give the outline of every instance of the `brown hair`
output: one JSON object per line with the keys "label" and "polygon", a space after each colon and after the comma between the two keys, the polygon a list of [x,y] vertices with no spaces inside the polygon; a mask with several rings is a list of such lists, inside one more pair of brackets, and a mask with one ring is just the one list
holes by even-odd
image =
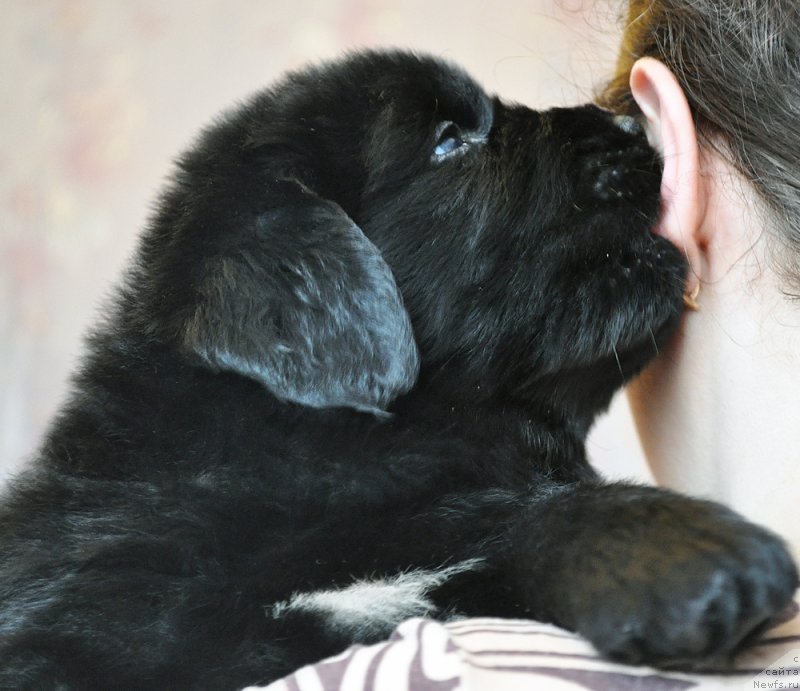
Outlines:
{"label": "brown hair", "polygon": [[796,0],[629,0],[629,9],[616,74],[599,99],[600,104],[618,113],[633,114],[638,112],[627,85],[632,64],[643,56],[656,57],[670,68],[681,84],[692,109],[701,143],[717,147],[750,182],[771,213],[770,221],[782,248],[780,263],[789,276],[791,292],[800,297],[800,2]]}

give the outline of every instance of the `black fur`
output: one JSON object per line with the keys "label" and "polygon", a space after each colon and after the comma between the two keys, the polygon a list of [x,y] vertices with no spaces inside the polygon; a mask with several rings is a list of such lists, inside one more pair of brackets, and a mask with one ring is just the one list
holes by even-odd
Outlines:
{"label": "black fur", "polygon": [[[370,53],[292,75],[213,125],[182,159],[106,322],[96,329],[70,399],[49,432],[36,462],[7,491],[0,514],[0,688],[231,688],[270,680],[359,640],[377,640],[407,614],[534,617],[577,629],[613,658],[689,667],[730,653],[791,599],[798,574],[779,539],[719,506],[655,489],[601,482],[584,459],[585,433],[616,390],[654,355],[680,319],[685,262],[674,246],[649,232],[659,213],[660,165],[641,132],[590,106],[537,112],[489,98],[463,72],[434,60],[401,53]],[[347,603],[328,613],[296,594],[346,588],[372,578],[397,592],[398,611],[354,612]],[[416,605],[400,585],[420,583]]]}

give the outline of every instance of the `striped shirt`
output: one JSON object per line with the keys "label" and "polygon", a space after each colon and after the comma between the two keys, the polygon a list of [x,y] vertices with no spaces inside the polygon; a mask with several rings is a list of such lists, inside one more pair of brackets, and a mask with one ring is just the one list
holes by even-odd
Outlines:
{"label": "striped shirt", "polygon": [[492,619],[468,619],[445,624],[422,618],[410,619],[399,626],[389,641],[369,646],[354,646],[334,658],[301,669],[284,679],[262,688],[274,691],[534,691],[649,691],[777,689],[800,689],[800,611],[796,606],[780,626],[773,629],[737,657],[730,667],[697,674],[674,672],[617,664],[601,658],[590,644],[577,635],[550,625],[528,621]]}

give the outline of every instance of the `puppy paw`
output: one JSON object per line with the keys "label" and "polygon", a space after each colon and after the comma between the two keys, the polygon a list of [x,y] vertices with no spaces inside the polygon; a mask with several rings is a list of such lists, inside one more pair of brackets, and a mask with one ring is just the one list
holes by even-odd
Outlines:
{"label": "puppy paw", "polygon": [[[627,663],[673,668],[700,669],[723,665],[788,607],[798,583],[798,571],[783,542],[776,536],[719,507],[698,503],[688,515],[672,515],[667,511],[657,518],[667,524],[632,529],[631,544],[618,550],[611,562],[597,563],[593,581],[586,590],[593,593],[592,602],[581,596],[580,615],[575,625],[605,656]],[[637,534],[645,538],[644,542],[637,541]],[[623,553],[627,558],[614,563]]]}

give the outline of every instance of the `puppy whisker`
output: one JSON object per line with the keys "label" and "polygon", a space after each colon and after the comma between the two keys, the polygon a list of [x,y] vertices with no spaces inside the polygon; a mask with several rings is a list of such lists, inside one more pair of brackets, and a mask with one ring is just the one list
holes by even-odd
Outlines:
{"label": "puppy whisker", "polygon": [[621,362],[618,352],[616,344],[612,344],[612,350],[616,361],[617,367],[623,379],[625,378],[625,376]]}
{"label": "puppy whisker", "polygon": [[648,327],[648,330],[650,337],[654,350],[656,356],[660,355],[660,352],[652,327]]}

